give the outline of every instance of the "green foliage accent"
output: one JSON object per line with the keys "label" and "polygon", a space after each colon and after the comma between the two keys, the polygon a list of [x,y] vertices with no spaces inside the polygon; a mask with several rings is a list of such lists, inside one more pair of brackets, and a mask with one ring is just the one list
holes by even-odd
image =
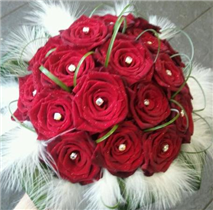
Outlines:
{"label": "green foliage accent", "polygon": [[74,86],[74,88],[77,84],[77,77],[79,70],[81,66],[84,61],[89,55],[94,54],[94,51],[89,51],[91,52],[86,53],[81,59],[79,62],[75,71],[73,82]]}
{"label": "green foliage accent", "polygon": [[207,102],[206,104],[206,96],[204,91],[201,85],[197,79],[195,77],[191,76],[189,77],[193,79],[195,79],[193,80],[197,83],[201,90],[203,96],[204,102],[204,107],[202,109],[194,110],[192,111],[195,112],[199,112],[205,110]]}
{"label": "green foliage accent", "polygon": [[67,86],[60,80],[50,72],[43,66],[41,66],[40,65],[39,70],[44,74],[56,84],[62,88],[64,90],[68,92],[71,92],[71,89]]}
{"label": "green foliage accent", "polygon": [[153,29],[148,29],[143,31],[136,37],[135,41],[136,40],[137,41],[144,33],[149,32],[153,32],[154,36],[156,36],[158,40],[158,48],[157,52],[154,62],[155,64],[157,60],[160,52],[161,41],[158,33]]}
{"label": "green foliage accent", "polygon": [[21,126],[35,133],[36,133],[35,130],[27,126],[23,123],[18,120],[14,115],[12,112],[10,106],[11,108],[11,104],[12,104],[18,101],[19,100],[15,100],[11,102],[10,102],[8,106],[8,109],[13,119]]}
{"label": "green foliage accent", "polygon": [[144,132],[148,132],[157,130],[165,127],[171,124],[176,121],[179,117],[180,116],[180,112],[176,109],[171,109],[171,111],[173,111],[177,112],[177,114],[174,118],[167,122],[163,124],[152,128],[146,129],[145,128]]}
{"label": "green foliage accent", "polygon": [[117,125],[113,126],[113,127],[110,131],[100,138],[96,140],[96,143],[99,143],[105,140],[116,131],[119,126]]}
{"label": "green foliage accent", "polygon": [[122,19],[118,21],[120,22],[116,22],[114,29],[114,31],[111,39],[110,42],[107,52],[105,63],[105,67],[107,67],[109,63],[111,53],[114,43],[115,40],[120,27],[125,18],[123,17],[124,18],[120,18]]}
{"label": "green foliage accent", "polygon": [[56,50],[56,48],[52,48],[54,49],[49,50],[45,56],[46,59],[50,54]]}
{"label": "green foliage accent", "polygon": [[180,107],[181,111],[182,109],[184,113],[184,115],[186,118],[187,124],[186,129],[188,129],[189,125],[189,121],[188,116],[184,108],[180,103],[173,99],[170,99],[170,101]]}

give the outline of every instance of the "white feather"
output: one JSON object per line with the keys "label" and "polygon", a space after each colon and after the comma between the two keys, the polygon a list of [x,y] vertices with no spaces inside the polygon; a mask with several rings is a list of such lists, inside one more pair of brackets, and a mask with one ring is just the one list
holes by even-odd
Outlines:
{"label": "white feather", "polygon": [[98,181],[92,184],[85,194],[85,198],[89,203],[86,209],[89,210],[93,209],[98,210],[108,210],[107,206],[112,207],[119,203],[121,203],[124,201],[122,196],[121,193],[118,181],[116,176],[111,175],[107,170],[104,170],[103,175],[103,177]]}
{"label": "white feather", "polygon": [[[9,132],[2,136],[1,143],[1,179],[3,187],[7,189],[21,190],[23,185],[27,192],[28,191],[29,186],[33,186],[34,180],[34,174],[37,169],[40,174],[40,178],[38,179],[48,180],[48,176],[43,170],[40,164],[40,158],[42,158],[44,162],[48,164],[48,160],[46,158],[46,154],[45,147],[43,142],[37,140],[37,134],[25,128],[21,127],[18,127],[10,132]],[[20,183],[23,181],[24,179],[24,183]]]}
{"label": "white feather", "polygon": [[119,16],[125,7],[129,4],[131,4],[129,7],[126,9],[124,14],[126,15],[130,13],[134,14],[135,13],[135,9],[133,3],[132,5],[133,0],[125,0],[121,1],[117,0],[114,0],[114,5],[112,6],[106,5],[105,4],[103,9],[96,12],[95,13],[100,15],[104,15],[109,14]]}
{"label": "white feather", "polygon": [[[10,102],[18,99],[19,95],[19,92],[18,83],[14,80],[5,81],[7,80],[1,80],[0,89],[1,94],[0,105],[0,120],[1,124],[0,135],[1,135],[16,127],[17,125],[16,123],[11,120],[11,116],[9,111],[8,106]],[[14,104],[10,106],[12,112],[14,112],[17,106],[15,105],[17,104]]]}
{"label": "white feather", "polygon": [[[199,113],[204,117],[209,118],[213,119],[213,108],[212,110],[213,104],[213,82],[212,84],[213,78],[213,73],[212,69],[208,68],[205,68],[195,63],[194,63],[192,67],[192,71],[191,75],[195,77],[199,82],[203,89],[205,93],[206,99],[207,104],[206,109]],[[188,82],[187,82],[190,88],[191,94],[192,92],[193,99],[192,101],[194,110],[200,109],[204,107],[204,98],[199,86],[198,85],[193,79],[189,79]],[[209,122],[212,123],[212,122],[213,121]]]}
{"label": "white feather", "polygon": [[194,170],[190,169],[190,167],[185,166],[183,162],[176,160],[172,164],[169,168],[165,173],[157,173],[150,177],[146,177],[141,170],[136,171],[133,175],[129,177],[125,180],[127,196],[129,196],[130,204],[130,209],[135,210],[139,206],[143,207],[144,210],[149,209],[153,206],[157,209],[161,210],[165,209],[169,209],[176,204],[181,201],[181,195],[185,190],[189,194],[193,192],[193,186],[191,185],[191,181],[194,180],[197,175]]}
{"label": "white feather", "polygon": [[150,15],[152,16],[149,16],[149,23],[153,24],[154,25],[158,26],[162,29],[160,30],[161,34],[159,36],[160,39],[169,39],[175,36],[178,32],[178,30],[174,30],[176,27],[177,26],[168,19],[163,17],[158,17],[154,15]]}
{"label": "white feather", "polygon": [[35,1],[31,4],[33,5],[35,9],[26,18],[32,22],[32,24],[36,25],[39,23],[46,31],[48,33],[52,36],[58,35],[60,30],[63,30],[68,28],[84,11],[81,7],[81,10],[79,4],[76,0],[76,2],[69,2],[69,4],[65,5],[66,4],[62,1],[54,1],[46,0],[48,1],[43,1],[39,0],[41,1]]}
{"label": "white feather", "polygon": [[[84,192],[87,187],[88,186],[82,186],[79,184],[72,184],[71,182],[61,179],[53,177],[51,179],[42,186],[40,188],[34,195],[37,201],[39,197],[39,196],[45,194],[46,196],[44,203],[40,203],[40,206],[44,208],[41,209],[45,209],[60,210],[58,209],[69,210],[72,208],[74,210],[84,209],[83,208],[84,203],[82,203],[83,197]],[[45,207],[44,205],[45,202]]]}
{"label": "white feather", "polygon": [[17,100],[19,97],[19,89],[18,82],[14,79],[12,80],[1,80],[0,88],[1,94],[0,109],[4,109],[8,107],[9,103],[14,100]]}
{"label": "white feather", "polygon": [[9,53],[5,57],[6,60],[17,60],[19,63],[21,60],[25,61],[29,61],[36,53],[39,48],[43,46],[47,42],[48,38],[43,29],[37,26],[36,27],[26,26],[21,26],[17,32],[12,32],[10,35],[6,41],[5,39],[5,44],[3,48],[5,52],[2,53]]}

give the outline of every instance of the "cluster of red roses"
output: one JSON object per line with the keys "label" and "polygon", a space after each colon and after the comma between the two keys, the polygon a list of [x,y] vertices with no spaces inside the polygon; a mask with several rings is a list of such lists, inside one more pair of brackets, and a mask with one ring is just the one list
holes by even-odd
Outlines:
{"label": "cluster of red roses", "polygon": [[[137,36],[145,30],[152,29],[159,32],[159,28],[150,24],[146,20],[129,15],[125,16],[127,26],[124,34],[123,25],[117,35],[112,49],[108,67],[104,65],[117,16],[108,15],[87,17],[83,16],[76,21],[66,30],[60,31],[60,35],[50,38],[44,47],[40,48],[29,63],[29,75],[19,79],[20,87],[20,96],[18,102],[18,108],[14,114],[20,121],[30,120],[38,135],[38,139],[43,141],[53,139],[48,145],[47,149],[54,159],[57,169],[62,177],[76,183],[86,184],[101,178],[101,169],[105,168],[112,174],[124,178],[130,176],[139,168],[143,170],[145,175],[149,176],[156,172],[164,172],[178,155],[182,143],[189,143],[193,130],[191,95],[187,85],[173,98],[184,107],[185,112],[178,106],[170,101],[171,97],[184,82],[183,69],[184,65],[179,56],[170,57],[176,53],[166,40],[161,40],[159,55],[154,63],[159,47],[158,39],[152,32],[147,31],[136,40]],[[39,70],[40,66],[44,67],[68,87],[72,90],[66,91]],[[157,130],[148,132],[145,130],[165,123],[174,118],[175,114],[172,109],[179,110],[180,116],[174,123]],[[80,67],[77,77],[77,86],[73,82],[76,69],[81,58],[91,50],[95,52],[86,58]],[[107,139],[99,143],[95,141],[110,131],[115,124],[119,127]]]}

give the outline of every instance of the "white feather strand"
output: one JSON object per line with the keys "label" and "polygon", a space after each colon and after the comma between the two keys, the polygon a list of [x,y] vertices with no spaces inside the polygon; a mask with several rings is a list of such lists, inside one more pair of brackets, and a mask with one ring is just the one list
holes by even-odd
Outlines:
{"label": "white feather strand", "polygon": [[[40,179],[48,180],[47,174],[44,173],[42,168],[40,164],[40,156],[46,164],[49,164],[48,160],[46,160],[45,147],[43,142],[37,140],[37,134],[25,128],[21,127],[18,127],[10,132],[9,132],[2,136],[1,143],[1,178],[2,184],[5,189],[21,190],[23,185],[28,192],[28,186],[33,186],[34,180],[34,174],[37,169],[40,174]],[[20,182],[24,179],[24,183]]]}
{"label": "white feather strand", "polygon": [[47,209],[60,210],[58,209],[68,210],[72,207],[73,210],[77,210],[82,209],[83,202],[82,204],[83,196],[84,192],[87,187],[88,186],[83,186],[79,184],[74,184],[66,180],[61,179],[53,177],[50,181],[44,184],[34,196],[34,197],[45,194],[47,196],[45,199],[45,206]]}
{"label": "white feather strand", "polygon": [[141,170],[136,171],[133,175],[129,177],[125,180],[127,196],[129,196],[130,204],[130,209],[135,210],[139,204],[144,210],[148,210],[153,206],[157,209],[161,210],[165,209],[169,209],[176,204],[181,201],[181,195],[185,190],[189,194],[193,192],[193,187],[190,183],[195,179],[196,173],[188,167],[183,165],[182,161],[175,160],[169,168],[165,173],[157,173],[152,176],[148,177],[144,176]]}
{"label": "white feather strand", "polygon": [[49,35],[53,36],[58,35],[60,30],[64,30],[68,28],[71,24],[85,12],[84,9],[80,9],[79,3],[77,2],[69,2],[69,4],[66,4],[62,1],[52,1],[49,0],[45,1],[35,1],[31,4],[34,8],[32,12],[25,18],[27,19],[34,25],[40,24],[45,30]]}
{"label": "white feather strand", "polygon": [[[205,68],[198,64],[194,63],[192,67],[192,71],[191,75],[195,77],[199,82],[203,89],[205,93],[206,99],[206,105],[207,103],[206,109],[199,113],[200,114],[205,118],[213,118],[213,108],[212,110],[213,104],[213,82],[212,84],[213,78],[213,70],[210,68]],[[187,82],[190,88],[191,93],[193,97],[192,103],[193,105],[194,110],[203,108],[204,104],[203,102],[204,100],[203,95],[198,85],[193,79],[189,79],[188,82]],[[212,119],[210,122],[211,126],[212,124]]]}
{"label": "white feather strand", "polygon": [[152,16],[149,16],[149,23],[153,25],[159,26],[162,29],[160,30],[161,34],[160,33],[159,38],[163,40],[165,39],[169,39],[175,36],[178,32],[177,30],[168,30],[171,29],[177,28],[175,27],[177,26],[168,19],[163,17],[158,17],[154,15],[150,15]]}
{"label": "white feather strand", "polygon": [[97,209],[102,210],[106,210],[110,209],[106,206],[112,207],[119,203],[120,203],[124,202],[123,197],[122,197],[118,181],[116,176],[111,175],[107,170],[104,170],[103,175],[103,177],[98,181],[92,184],[85,194],[85,198],[89,203],[86,209],[88,210]]}
{"label": "white feather strand", "polygon": [[[125,0],[121,1],[117,0],[114,0],[114,4],[113,6],[105,5],[104,4],[104,8],[95,12],[95,14],[102,15],[110,14],[113,15],[119,16],[120,14],[127,5],[133,2],[132,0]],[[135,13],[135,9],[133,4],[131,5],[126,9],[124,14],[127,15],[130,13],[134,14]]]}
{"label": "white feather strand", "polygon": [[2,53],[4,54],[9,53],[5,57],[6,60],[17,60],[18,62],[21,60],[26,61],[30,61],[32,57],[36,54],[37,50],[41,47],[44,46],[48,39],[48,38],[43,29],[37,26],[34,27],[30,26],[23,26],[19,28],[19,29],[16,33],[14,32],[11,33],[7,40],[5,40],[5,44],[3,48],[6,51]]}

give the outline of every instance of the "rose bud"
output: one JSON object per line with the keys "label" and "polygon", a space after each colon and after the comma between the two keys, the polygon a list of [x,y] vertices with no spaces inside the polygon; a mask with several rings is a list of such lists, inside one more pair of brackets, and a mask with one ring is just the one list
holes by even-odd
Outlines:
{"label": "rose bud", "polygon": [[153,132],[147,132],[143,133],[142,140],[144,152],[144,157],[145,161],[141,167],[144,172],[145,175],[150,176],[157,172],[165,172],[169,167],[173,161],[178,155],[181,147],[182,139],[178,134],[176,130],[176,126],[174,125],[170,125],[168,126]]}
{"label": "rose bud", "polygon": [[158,84],[163,87],[170,88],[168,89],[174,91],[176,90],[183,84],[184,80],[184,76],[181,67],[177,66],[174,62],[170,57],[169,55],[165,54],[160,54],[155,65],[155,72],[154,77]]}
{"label": "rose bud", "polygon": [[93,71],[82,77],[82,78],[73,91],[75,95],[73,101],[73,117],[74,125],[77,129],[87,131],[94,132],[102,132],[107,129],[122,121],[126,118],[128,111],[128,106],[127,97],[123,83],[119,76],[115,75],[111,75],[106,72],[97,72]]}
{"label": "rose bud", "polygon": [[47,140],[63,132],[73,128],[72,105],[73,96],[69,93],[62,90],[54,89],[49,89],[45,88],[39,93],[38,93],[33,101],[31,111],[30,109],[29,116],[31,121],[38,134],[38,139],[41,140]]}
{"label": "rose bud", "polygon": [[[190,94],[184,93],[180,92],[182,93],[177,94],[174,99],[179,103],[182,105],[185,110],[188,117],[188,129],[187,126],[187,119],[183,110],[177,105],[173,103],[171,103],[171,106],[178,110],[179,110],[180,114],[179,118],[175,121],[176,127],[179,132],[178,136],[179,134],[183,139],[183,143],[190,143],[191,136],[193,135],[194,127],[194,125],[192,116],[193,106],[192,108],[191,98]],[[172,115],[173,117],[175,116],[173,115]]]}
{"label": "rose bud", "polygon": [[[131,121],[127,121],[120,125],[119,125],[118,129],[110,136],[105,140],[98,144],[95,150],[93,157],[93,162],[105,168],[112,174],[123,178],[132,175],[137,169],[143,163],[144,159],[143,149],[141,139],[141,132],[138,127],[134,125]],[[101,138],[105,134],[99,134]]]}
{"label": "rose bud", "polygon": [[33,82],[33,76],[32,74],[27,76],[19,78],[19,95],[18,104],[18,108],[15,112],[14,115],[18,120],[22,122],[29,119],[28,112],[31,107],[33,99],[38,91],[38,90],[35,89]]}
{"label": "rose bud", "polygon": [[106,41],[109,36],[108,28],[107,27],[103,21],[93,18],[89,18],[83,15],[83,16],[73,23],[67,30],[61,31],[61,37],[65,44],[69,44],[69,45],[78,47],[79,48],[83,48],[88,50],[88,51],[102,44]]}
{"label": "rose bud", "polygon": [[129,90],[130,96],[130,109],[133,117],[136,122],[141,129],[151,128],[157,125],[166,119],[170,114],[170,109],[168,100],[166,96],[161,87],[154,83],[155,82],[151,82],[149,83],[142,83],[136,84],[133,88],[133,90]]}
{"label": "rose bud", "polygon": [[[109,67],[110,67],[115,71],[109,72],[111,73],[120,75],[129,85],[131,85],[143,79],[145,80],[145,79],[150,81],[153,73],[152,69],[153,63],[153,59],[151,55],[147,49],[143,47],[140,43],[136,42],[130,40],[124,36],[120,35],[115,41],[113,47],[110,57]],[[97,53],[96,55],[98,60],[102,63],[104,63],[109,45],[109,41],[103,45],[96,51]],[[148,78],[147,75],[151,75]]]}
{"label": "rose bud", "polygon": [[[69,87],[73,86],[73,82],[75,71],[81,58],[88,52],[84,50],[77,50],[68,46],[61,46],[56,49],[45,61],[43,65],[49,71],[60,80]],[[77,79],[81,78],[82,75],[87,74],[89,70],[94,68],[95,64],[93,59],[91,55],[84,60],[84,61],[81,65],[77,75]],[[43,86],[56,86],[56,84],[50,80],[47,76],[41,73],[41,76],[40,76]]]}
{"label": "rose bud", "polygon": [[59,173],[62,178],[70,181],[73,183],[89,184],[90,183],[101,178],[101,171],[99,166],[93,164],[91,160],[95,147],[94,143],[85,132],[74,132],[72,133],[68,133],[58,137],[54,140],[48,144],[47,150],[52,157],[54,161],[53,166]]}

